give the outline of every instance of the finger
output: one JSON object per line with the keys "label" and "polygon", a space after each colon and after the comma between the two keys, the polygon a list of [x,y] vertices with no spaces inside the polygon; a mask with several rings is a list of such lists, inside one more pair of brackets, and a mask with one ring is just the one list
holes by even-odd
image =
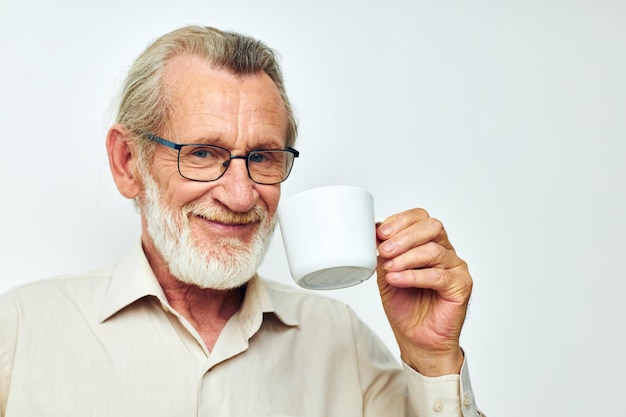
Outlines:
{"label": "finger", "polygon": [[411,249],[432,241],[442,246],[447,249],[453,249],[449,241],[444,226],[439,220],[429,217],[410,225],[396,232],[380,244],[378,248],[380,255],[385,258],[391,258],[406,252]]}
{"label": "finger", "polygon": [[413,248],[394,257],[384,260],[382,266],[385,271],[399,271],[411,269],[434,268],[451,269],[461,265],[464,262],[459,258],[454,250],[446,248],[434,242],[430,242]]}
{"label": "finger", "polygon": [[385,279],[389,285],[400,288],[414,288],[429,289],[435,291],[445,298],[451,301],[463,302],[467,302],[471,293],[472,285],[472,279],[468,272],[459,266],[458,268],[452,269],[429,268],[414,270],[407,270],[396,272],[389,272],[385,275]]}
{"label": "finger", "polygon": [[430,217],[427,211],[423,209],[416,208],[390,216],[381,223],[377,229],[377,237],[382,241],[389,239],[400,231],[418,222]]}

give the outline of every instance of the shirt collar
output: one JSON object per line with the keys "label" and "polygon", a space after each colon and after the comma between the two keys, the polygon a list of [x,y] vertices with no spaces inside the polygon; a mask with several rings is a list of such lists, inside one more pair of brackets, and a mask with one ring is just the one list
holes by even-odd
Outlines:
{"label": "shirt collar", "polygon": [[[106,321],[114,315],[138,300],[147,296],[154,296],[164,305],[168,304],[166,297],[153,272],[140,243],[133,247],[125,258],[118,264],[113,273],[100,316],[101,323]],[[239,318],[249,318],[251,322],[258,320],[265,313],[272,313],[284,324],[288,326],[297,326],[299,322],[294,314],[282,298],[288,296],[278,289],[274,283],[266,281],[256,275],[248,282],[245,298],[239,313]]]}
{"label": "shirt collar", "polygon": [[112,276],[109,288],[107,292],[100,317],[101,322],[104,322],[123,309],[136,301],[147,296],[153,296],[159,299],[162,303],[166,302],[166,298],[158,282],[142,249],[141,243],[133,246],[128,254],[115,268]]}
{"label": "shirt collar", "polygon": [[261,279],[257,274],[248,284],[243,304],[240,310],[240,317],[250,317],[259,316],[265,313],[273,313],[281,322],[287,326],[298,326],[299,322],[294,313],[283,300],[288,295],[283,293],[275,287],[275,283]]}

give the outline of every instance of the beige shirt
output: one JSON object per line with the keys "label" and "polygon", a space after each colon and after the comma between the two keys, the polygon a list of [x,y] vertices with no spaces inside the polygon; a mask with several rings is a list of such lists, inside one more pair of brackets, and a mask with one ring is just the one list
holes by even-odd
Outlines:
{"label": "beige shirt", "polygon": [[193,327],[170,307],[139,245],[118,265],[83,274],[39,282],[16,289],[0,298],[0,417],[111,416],[173,417],[204,416],[242,417],[253,416],[429,416],[478,416],[465,364],[461,374],[436,378],[425,378],[406,366],[400,367],[379,339],[343,303],[255,277],[248,285],[242,308],[227,323],[212,351],[208,350]]}

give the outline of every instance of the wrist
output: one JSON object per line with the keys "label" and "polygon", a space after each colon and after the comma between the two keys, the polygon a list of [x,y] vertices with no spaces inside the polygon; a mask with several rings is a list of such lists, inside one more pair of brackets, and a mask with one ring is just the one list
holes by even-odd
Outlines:
{"label": "wrist", "polygon": [[463,350],[459,347],[451,351],[438,352],[422,351],[402,352],[401,357],[404,362],[413,369],[422,375],[428,377],[435,377],[460,373],[464,360]]}

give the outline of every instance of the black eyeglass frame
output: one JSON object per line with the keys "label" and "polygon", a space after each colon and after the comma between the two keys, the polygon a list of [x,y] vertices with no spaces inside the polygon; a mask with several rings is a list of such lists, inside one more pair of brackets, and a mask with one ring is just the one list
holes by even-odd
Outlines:
{"label": "black eyeglass frame", "polygon": [[[234,159],[241,159],[245,160],[246,168],[249,179],[255,183],[263,185],[274,185],[284,182],[289,176],[292,169],[295,158],[299,157],[299,151],[291,147],[288,147],[284,149],[271,149],[253,150],[244,155],[233,155],[229,149],[220,146],[209,144],[196,144],[192,143],[188,144],[178,144],[150,133],[142,133],[142,135],[148,139],[167,147],[176,150],[178,154],[177,159],[177,168],[180,175],[184,178],[192,181],[201,182],[211,182],[219,180],[227,171],[231,161]],[[227,152],[230,158],[224,162],[224,170],[217,178],[210,180],[200,180],[187,177],[181,172],[180,165],[180,150],[185,146],[209,146],[223,150]],[[292,161],[291,165],[286,173],[284,178],[280,181],[269,183],[256,181],[252,177],[249,167],[249,161],[251,156],[267,151],[276,152],[278,151],[291,153],[294,159]]]}

